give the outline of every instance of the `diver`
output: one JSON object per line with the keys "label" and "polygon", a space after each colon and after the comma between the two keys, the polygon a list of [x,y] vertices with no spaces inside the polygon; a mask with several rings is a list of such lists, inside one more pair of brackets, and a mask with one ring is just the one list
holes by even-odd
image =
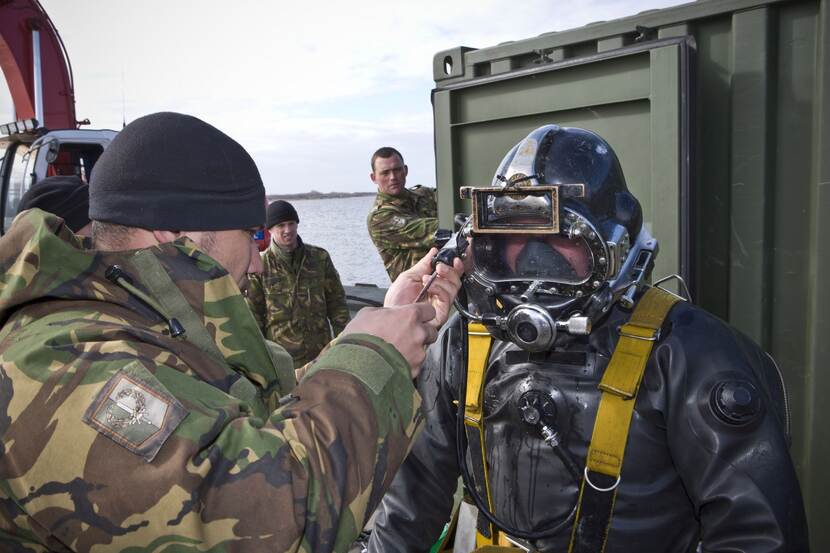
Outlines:
{"label": "diver", "polygon": [[809,550],[802,498],[789,451],[789,418],[783,380],[772,358],[737,330],[678,295],[648,283],[658,247],[643,223],[640,203],[628,190],[618,159],[608,143],[592,131],[548,125],[534,130],[507,153],[489,187],[462,189],[462,196],[472,200],[472,214],[462,231],[470,235],[471,247],[456,316],[429,351],[418,382],[426,425],[381,505],[369,544],[369,552],[428,551],[450,518],[457,478],[462,474],[468,499],[478,507],[477,546],[516,544],[529,551],[680,553],[700,551],[801,552]]}

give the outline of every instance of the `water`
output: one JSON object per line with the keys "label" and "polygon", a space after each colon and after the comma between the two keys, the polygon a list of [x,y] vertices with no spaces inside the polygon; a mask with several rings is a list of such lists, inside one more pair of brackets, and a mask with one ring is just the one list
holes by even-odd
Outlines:
{"label": "water", "polygon": [[296,209],[300,218],[299,233],[304,242],[324,248],[328,251],[344,285],[352,285],[358,282],[388,287],[390,282],[380,257],[369,236],[366,224],[366,217],[374,201],[374,196],[306,200],[289,200]]}

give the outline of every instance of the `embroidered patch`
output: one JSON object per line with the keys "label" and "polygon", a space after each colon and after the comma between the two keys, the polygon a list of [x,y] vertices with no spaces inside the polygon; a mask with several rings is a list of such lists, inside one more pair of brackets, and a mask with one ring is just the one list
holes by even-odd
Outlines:
{"label": "embroidered patch", "polygon": [[395,227],[402,227],[406,224],[406,220],[402,217],[395,215],[390,218],[390,226]]}
{"label": "embroidered patch", "polygon": [[90,426],[148,462],[152,461],[164,443],[174,431],[187,414],[186,410],[140,362],[133,361],[118,371],[104,386],[83,416],[83,421]]}

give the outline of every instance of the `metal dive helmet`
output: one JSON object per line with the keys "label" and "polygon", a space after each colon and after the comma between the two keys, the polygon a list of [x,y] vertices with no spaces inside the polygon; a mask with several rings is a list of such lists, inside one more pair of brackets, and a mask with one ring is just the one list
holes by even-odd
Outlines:
{"label": "metal dive helmet", "polygon": [[593,325],[607,313],[613,303],[621,299],[631,302],[637,286],[650,272],[658,245],[644,227],[640,204],[628,190],[618,159],[609,144],[597,134],[583,129],[546,125],[533,131],[509,151],[502,161],[489,187],[463,187],[461,196],[472,200],[472,267],[464,281],[470,317],[484,323],[495,337],[513,342],[527,351],[546,351],[554,345],[561,334],[589,334]]}

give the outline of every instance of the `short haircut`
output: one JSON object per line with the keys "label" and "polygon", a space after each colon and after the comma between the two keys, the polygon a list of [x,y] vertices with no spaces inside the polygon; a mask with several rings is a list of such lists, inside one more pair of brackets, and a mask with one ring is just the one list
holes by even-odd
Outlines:
{"label": "short haircut", "polygon": [[396,155],[400,158],[402,163],[405,163],[403,157],[398,150],[392,147],[385,146],[380,148],[374,152],[372,156],[370,161],[372,172],[376,171],[375,170],[375,162],[377,158],[382,158],[386,159]]}
{"label": "short haircut", "polygon": [[91,233],[93,244],[96,249],[115,250],[131,249],[129,247],[134,228],[114,223],[92,220]]}

